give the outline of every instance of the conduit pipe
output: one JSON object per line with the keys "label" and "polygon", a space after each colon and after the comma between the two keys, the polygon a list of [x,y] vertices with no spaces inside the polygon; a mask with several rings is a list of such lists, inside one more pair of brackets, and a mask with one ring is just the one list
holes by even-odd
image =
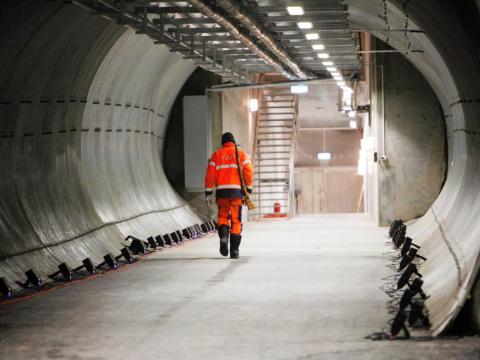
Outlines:
{"label": "conduit pipe", "polygon": [[239,6],[230,0],[217,0],[216,4],[225,10],[229,14],[246,26],[253,35],[266,46],[276,56],[287,66],[301,79],[307,79],[315,76],[306,74],[302,71],[297,63],[293,60],[290,57],[284,50],[280,48],[272,38],[262,30],[260,26],[250,17],[244,13],[242,11]]}
{"label": "conduit pipe", "polygon": [[[233,36],[236,39],[240,41],[256,55],[267,62],[269,64],[278,72],[282,75],[292,80],[296,79],[296,76],[286,71],[283,66],[255,45],[255,43],[248,37],[242,34],[235,25],[214,10],[203,1],[201,0],[188,0],[189,3],[200,11],[204,15],[214,20]],[[297,76],[303,78],[308,77],[295,65],[298,69]],[[217,1],[219,6],[223,1]],[[237,14],[231,12],[234,16]],[[252,32],[255,31],[251,28]],[[288,60],[293,63],[289,58]]]}

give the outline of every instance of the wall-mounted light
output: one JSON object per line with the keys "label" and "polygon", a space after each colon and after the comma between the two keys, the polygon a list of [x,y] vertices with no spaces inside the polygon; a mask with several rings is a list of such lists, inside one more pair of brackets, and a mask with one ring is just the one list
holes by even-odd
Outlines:
{"label": "wall-mounted light", "polygon": [[290,88],[291,93],[294,94],[301,94],[308,93],[309,89],[307,85],[301,84],[297,85],[292,85]]}
{"label": "wall-mounted light", "polygon": [[327,152],[321,152],[317,154],[317,159],[320,160],[330,160],[331,158],[331,153]]}
{"label": "wall-mounted light", "polygon": [[249,100],[249,106],[250,112],[254,112],[258,111],[258,105],[259,107],[258,100],[253,98]]}
{"label": "wall-mounted light", "polygon": [[313,24],[310,22],[298,22],[297,25],[299,29],[311,29],[313,28]]}
{"label": "wall-mounted light", "polygon": [[302,7],[300,6],[288,6],[287,8],[287,12],[291,15],[296,16],[305,14],[304,13],[304,11]]}
{"label": "wall-mounted light", "polygon": [[309,33],[305,34],[306,39],[309,40],[318,40],[319,38],[319,34],[317,33]]}

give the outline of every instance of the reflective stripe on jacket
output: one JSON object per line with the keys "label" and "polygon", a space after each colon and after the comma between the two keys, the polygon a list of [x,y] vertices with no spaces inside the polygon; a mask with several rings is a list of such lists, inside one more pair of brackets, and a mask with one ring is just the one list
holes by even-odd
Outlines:
{"label": "reflective stripe on jacket", "polygon": [[[235,153],[235,144],[231,142],[227,142],[213,154],[208,163],[205,181],[205,190],[207,194],[211,194],[216,189],[216,198],[239,198],[243,197],[243,193],[241,189],[241,184],[238,172],[237,163]],[[246,188],[251,190],[253,186],[253,173],[251,161],[246,153],[242,150],[238,148],[239,162],[242,167]]]}

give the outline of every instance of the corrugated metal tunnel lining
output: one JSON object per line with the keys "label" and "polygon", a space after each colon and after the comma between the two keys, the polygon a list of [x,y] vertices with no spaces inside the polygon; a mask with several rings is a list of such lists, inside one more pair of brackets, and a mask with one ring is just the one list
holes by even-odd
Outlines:
{"label": "corrugated metal tunnel lining", "polygon": [[148,37],[135,35],[133,31],[116,25],[79,7],[56,2],[23,1],[11,6],[3,18],[1,72],[2,125],[1,134],[1,175],[0,266],[2,274],[11,282],[24,279],[23,272],[33,267],[44,277],[55,270],[58,264],[65,261],[76,267],[84,257],[90,257],[97,263],[106,252],[118,253],[123,239],[128,234],[143,237],[172,231],[199,222],[198,217],[171,188],[162,170],[161,155],[169,109],[184,81],[194,69],[193,63],[163,47],[155,46]]}
{"label": "corrugated metal tunnel lining", "polygon": [[[466,10],[457,2],[443,2],[427,1],[417,2],[387,1],[379,2],[363,0],[348,2],[352,23],[355,27],[367,29],[374,35],[400,51],[415,65],[431,85],[441,104],[446,119],[449,156],[448,177],[441,193],[427,214],[408,228],[408,234],[422,247],[420,253],[429,259],[421,267],[426,292],[430,297],[426,303],[429,310],[433,334],[438,335],[450,324],[462,306],[478,272],[480,246],[478,240],[480,232],[480,215],[478,183],[480,164],[478,160],[480,124],[478,118],[480,93],[479,55],[478,40],[471,37],[462,17]],[[400,29],[417,29],[423,32],[404,31]]]}
{"label": "corrugated metal tunnel lining", "polygon": [[[3,51],[0,70],[2,127],[1,132],[1,170],[0,267],[4,276],[11,280],[23,279],[23,272],[33,266],[43,275],[51,273],[61,261],[79,262],[87,255],[98,261],[106,251],[117,252],[124,236],[131,233],[142,237],[168,231],[198,222],[196,215],[170,187],[163,174],[161,152],[169,109],[182,83],[194,69],[193,63],[163,47],[155,47],[150,39],[107,21],[73,5],[52,2],[24,1],[9,8],[16,16],[6,16],[2,25]],[[359,28],[367,30],[403,52],[428,80],[441,102],[446,119],[449,143],[449,174],[442,193],[428,213],[408,229],[409,233],[422,247],[421,253],[429,259],[422,267],[434,335],[441,333],[452,320],[462,305],[478,271],[480,216],[478,184],[480,165],[478,160],[480,127],[478,119],[480,104],[478,48],[458,20],[462,17],[455,3],[352,0],[348,1],[351,23]],[[421,33],[396,31],[405,27],[425,31]]]}

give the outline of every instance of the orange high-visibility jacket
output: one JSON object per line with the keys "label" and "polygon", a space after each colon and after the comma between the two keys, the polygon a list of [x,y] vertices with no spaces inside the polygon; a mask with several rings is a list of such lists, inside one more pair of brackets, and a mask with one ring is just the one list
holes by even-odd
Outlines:
{"label": "orange high-visibility jacket", "polygon": [[[242,198],[243,194],[237,164],[235,152],[235,144],[231,142],[227,142],[211,156],[207,169],[205,180],[205,191],[208,196],[216,189],[216,198]],[[249,192],[252,192],[253,182],[253,173],[251,161],[246,153],[242,150],[238,149],[239,162],[242,167],[245,183]]]}

